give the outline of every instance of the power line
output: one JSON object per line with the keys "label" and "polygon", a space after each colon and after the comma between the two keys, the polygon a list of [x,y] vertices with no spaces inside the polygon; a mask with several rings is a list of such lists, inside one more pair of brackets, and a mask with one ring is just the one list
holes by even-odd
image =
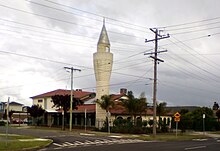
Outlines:
{"label": "power line", "polygon": [[216,21],[218,22],[208,23],[200,25],[189,26],[187,27],[183,27],[171,29],[167,29],[165,30],[171,31],[182,30],[189,29],[196,28],[204,26],[211,25],[219,24],[220,22],[220,21]]}
{"label": "power line", "polygon": [[[189,53],[193,55],[191,56],[193,56],[204,62],[208,65],[216,69],[216,67],[220,66],[208,58],[204,56],[199,54],[198,52],[188,45],[183,42],[172,36],[173,38],[188,48],[193,51],[197,53],[195,54],[197,54],[203,57],[205,60],[202,60],[194,55],[189,51],[185,49],[183,50],[185,50]],[[208,63],[206,60],[208,60],[214,64],[217,66],[213,66],[213,65]]]}
{"label": "power line", "polygon": [[[114,41],[114,40],[110,42],[126,45],[129,45],[137,47],[145,47],[144,45],[136,44],[132,43],[134,44],[130,43],[122,42]],[[45,32],[39,31],[37,31],[30,29],[19,27],[8,25],[3,25],[1,26],[6,26],[14,28],[21,29],[25,30],[39,33],[43,33],[45,37]],[[95,39],[94,37],[90,37],[83,35],[78,35],[70,33],[63,32],[61,33],[68,34],[75,36],[82,37],[80,38],[86,37],[94,40]],[[22,24],[25,25],[38,28],[40,26],[34,26],[27,24]],[[8,29],[3,29],[6,31],[16,32],[19,33],[18,31],[12,31]],[[66,41],[70,41],[71,40],[60,39],[62,38],[55,38],[57,39]],[[59,32],[61,31],[53,30],[49,30],[52,31]],[[41,29],[48,30],[50,29],[44,28]],[[46,33],[46,36],[48,36],[47,34],[49,33]],[[47,41],[51,41],[53,40],[49,40]],[[71,41],[72,43],[72,40]]]}
{"label": "power line", "polygon": [[[193,71],[191,70],[189,68],[189,67],[185,65],[187,68],[185,68],[187,69],[183,68],[182,66],[178,66],[174,63],[172,62],[171,61],[169,65],[169,61],[168,59],[168,64],[166,64],[172,68],[174,67],[175,69],[176,70],[183,73],[189,77],[191,78],[193,77],[195,79],[200,81],[204,83],[204,82],[209,84],[210,86],[210,82],[207,81],[211,79],[205,75],[202,74],[197,74],[193,72],[194,70]],[[171,58],[175,59],[176,58],[171,57]],[[216,86],[212,84],[215,88]],[[203,76],[204,76],[206,77],[204,78]],[[188,69],[189,69],[189,70],[185,70]],[[202,77],[201,75],[202,75],[203,75]],[[170,54],[169,55],[170,57]]]}
{"label": "power line", "polygon": [[[96,30],[100,30],[98,29],[97,28],[92,26],[84,25],[77,23],[69,21],[67,21],[65,20],[52,17],[40,14],[27,11],[19,9],[4,5],[0,4],[1,7],[3,7],[17,11],[28,14],[41,17],[44,18],[50,19],[53,20],[60,22],[66,23],[68,24],[75,25],[87,28],[95,29]],[[111,31],[107,31],[111,33],[118,34],[128,36],[134,37],[137,38],[141,38],[139,37],[135,37],[137,36],[121,33],[116,32],[109,30]]]}
{"label": "power line", "polygon": [[[10,54],[19,56],[29,58],[40,60],[43,60],[44,61],[56,63],[66,65],[72,65],[74,64],[62,62],[61,61],[57,61],[49,59],[37,57],[23,54],[20,54],[12,52],[4,51],[0,50],[0,53]],[[91,69],[85,66],[79,65],[74,65],[75,66],[83,68],[89,69]]]}
{"label": "power line", "polygon": [[[195,64],[194,64],[191,62],[178,55],[175,56],[177,56],[186,62],[190,64],[196,68],[204,72],[214,76],[218,78],[220,78],[218,76],[212,73],[205,69],[204,69],[201,67]],[[215,79],[211,78],[212,79],[217,82],[219,83],[220,81],[219,81]],[[177,46],[181,48],[179,45],[175,44]],[[173,41],[171,40],[170,40],[171,42]]]}
{"label": "power line", "polygon": [[[220,28],[220,26],[217,26],[218,27],[203,28],[205,29],[192,30],[183,32],[171,33],[171,35],[177,35],[184,34],[188,34],[198,32],[209,30],[216,29]],[[168,31],[169,31],[169,30],[168,29]]]}
{"label": "power line", "polygon": [[204,22],[215,20],[220,19],[220,17],[215,17],[213,18],[206,19],[195,21],[189,22],[177,24],[165,26],[157,27],[158,28],[169,28],[178,26],[182,26],[186,25],[199,23]]}
{"label": "power line", "polygon": [[[134,26],[145,29],[149,27],[147,27],[143,26],[135,24],[134,24],[124,21],[113,18],[108,17],[103,15],[101,15],[87,11],[76,8],[75,8],[71,6],[66,5],[52,1],[48,0],[43,0],[57,5],[58,5],[69,8],[74,10],[78,10],[77,11],[93,15],[99,17],[103,18],[104,17],[109,20],[114,20],[112,21],[120,22],[125,24]],[[146,32],[145,30],[144,32]]]}

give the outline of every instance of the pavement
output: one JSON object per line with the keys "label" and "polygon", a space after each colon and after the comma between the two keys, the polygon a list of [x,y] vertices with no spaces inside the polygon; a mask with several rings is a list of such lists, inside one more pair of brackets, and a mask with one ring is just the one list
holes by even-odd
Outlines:
{"label": "pavement", "polygon": [[220,138],[220,134],[215,134],[214,132],[210,132],[206,131],[208,132],[192,132],[196,135],[203,135],[213,138]]}

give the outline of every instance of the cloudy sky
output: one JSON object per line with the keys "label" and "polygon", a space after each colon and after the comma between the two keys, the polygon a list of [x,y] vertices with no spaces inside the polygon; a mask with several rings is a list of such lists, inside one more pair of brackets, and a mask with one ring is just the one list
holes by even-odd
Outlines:
{"label": "cloudy sky", "polygon": [[153,42],[145,43],[145,39],[154,39],[154,34],[148,28],[158,28],[161,35],[170,34],[170,38],[164,39],[159,41],[159,51],[168,50],[168,52],[159,54],[159,58],[166,61],[158,65],[158,89],[157,97],[159,102],[164,101],[171,105],[194,105],[211,107],[214,101],[220,102],[220,97],[219,93],[220,87],[220,9],[219,11],[220,1],[216,0],[121,0],[9,0],[0,0],[0,101],[6,101],[9,96],[11,101],[16,101],[28,105],[32,104],[30,97],[39,94],[57,89],[70,89],[70,73],[64,70],[64,66],[77,68],[83,70],[80,72],[74,72],[74,89],[78,88],[88,91],[96,91],[95,86],[95,78],[93,68],[93,54],[96,50],[97,43],[102,26],[103,17],[106,17],[106,25],[111,45],[111,51],[114,55],[114,60],[110,86],[111,93],[118,93],[120,88],[126,88],[133,91],[137,97],[141,92],[145,92],[148,102],[152,103],[152,95],[153,61],[148,55],[144,55],[145,52],[153,52],[154,46]]}

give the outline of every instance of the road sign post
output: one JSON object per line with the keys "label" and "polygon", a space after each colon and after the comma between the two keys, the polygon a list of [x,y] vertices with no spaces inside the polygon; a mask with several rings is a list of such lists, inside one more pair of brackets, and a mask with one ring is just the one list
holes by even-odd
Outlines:
{"label": "road sign post", "polygon": [[177,136],[178,126],[178,122],[176,120],[176,138]]}
{"label": "road sign post", "polygon": [[178,126],[178,122],[180,122],[180,116],[181,116],[177,111],[174,115],[174,120],[176,123],[176,138],[177,136]]}
{"label": "road sign post", "polygon": [[205,114],[203,114],[203,135],[205,135]]}

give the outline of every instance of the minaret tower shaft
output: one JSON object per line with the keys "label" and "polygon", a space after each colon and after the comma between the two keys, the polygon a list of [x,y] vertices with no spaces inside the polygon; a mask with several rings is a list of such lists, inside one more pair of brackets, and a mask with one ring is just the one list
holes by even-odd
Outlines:
{"label": "minaret tower shaft", "polygon": [[[103,25],[100,36],[99,35],[99,40],[97,44],[97,52],[93,54],[93,58],[94,68],[96,80],[96,99],[101,99],[101,96],[105,95],[109,95],[109,86],[111,73],[112,69],[113,59],[113,55],[110,51],[110,44],[109,40],[105,26],[105,20],[103,20]],[[104,110],[100,108],[100,107],[97,103],[96,106],[96,126],[100,127],[101,126],[103,125],[97,124],[97,122],[104,121],[106,117],[106,114]]]}

